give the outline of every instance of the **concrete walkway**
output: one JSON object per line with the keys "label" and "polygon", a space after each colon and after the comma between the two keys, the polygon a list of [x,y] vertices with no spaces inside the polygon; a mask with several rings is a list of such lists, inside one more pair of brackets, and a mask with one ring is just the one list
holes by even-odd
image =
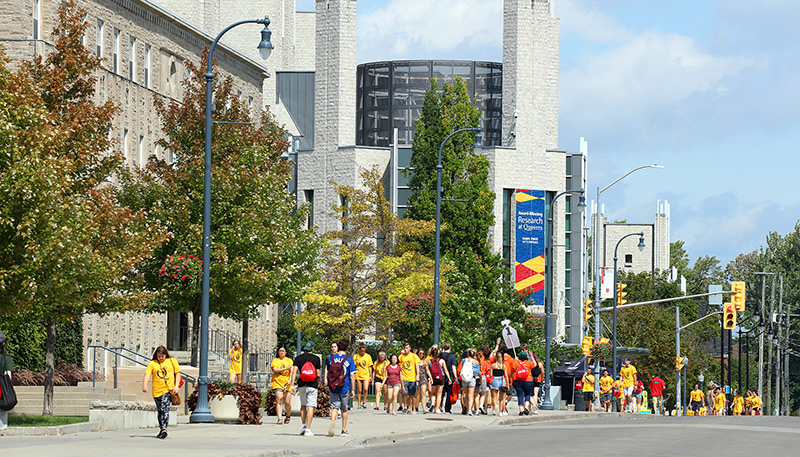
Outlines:
{"label": "concrete walkway", "polygon": [[275,417],[266,417],[262,426],[210,424],[187,424],[170,427],[168,439],[162,440],[155,438],[157,429],[146,429],[111,432],[88,432],[51,436],[0,436],[0,453],[4,456],[47,457],[142,456],[176,452],[199,457],[247,457],[301,455],[316,455],[358,447],[386,444],[444,434],[506,426],[518,423],[530,423],[595,417],[606,414],[563,411],[542,411],[536,416],[482,416],[470,417],[459,414],[445,415],[426,414],[393,416],[369,409],[351,411],[348,423],[349,437],[339,437],[341,421],[337,421],[336,434],[333,438],[327,436],[329,419],[315,417],[312,427],[315,437],[299,436],[300,424],[299,417],[293,417],[289,425],[275,425]]}

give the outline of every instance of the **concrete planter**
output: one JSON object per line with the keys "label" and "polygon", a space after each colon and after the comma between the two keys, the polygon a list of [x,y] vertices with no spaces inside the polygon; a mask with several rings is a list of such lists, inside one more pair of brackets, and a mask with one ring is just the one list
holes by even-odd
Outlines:
{"label": "concrete planter", "polygon": [[214,396],[209,399],[209,408],[216,422],[233,422],[240,423],[239,414],[238,397],[230,395],[225,395],[221,397]]}

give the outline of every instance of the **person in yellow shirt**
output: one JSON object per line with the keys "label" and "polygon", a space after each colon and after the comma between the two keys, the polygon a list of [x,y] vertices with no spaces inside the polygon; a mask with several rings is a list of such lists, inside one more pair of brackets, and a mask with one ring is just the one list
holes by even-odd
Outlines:
{"label": "person in yellow shirt", "polygon": [[708,410],[704,403],[704,405],[700,408],[698,415],[702,416],[706,416],[708,414]]}
{"label": "person in yellow shirt", "polygon": [[159,346],[155,351],[152,359],[147,366],[143,381],[142,392],[147,392],[148,388],[148,384],[152,378],[152,394],[157,407],[158,420],[160,431],[157,437],[163,439],[167,437],[167,429],[169,418],[169,408],[172,403],[171,394],[178,394],[181,380],[180,367],[176,360],[170,356],[167,350],[164,346]]}
{"label": "person in yellow shirt", "polygon": [[594,394],[595,376],[591,374],[590,369],[587,369],[583,376],[582,381],[583,386],[582,389],[586,411],[593,412]]}
{"label": "person in yellow shirt", "polygon": [[359,351],[353,357],[356,367],[356,373],[355,377],[356,385],[356,395],[357,409],[366,409],[366,402],[369,383],[372,376],[373,362],[372,357],[366,353],[366,344],[362,342],[359,345]]}
{"label": "person in yellow shirt", "polygon": [[704,405],[704,392],[700,389],[699,384],[694,384],[694,389],[690,392],[691,408],[695,413],[699,412],[701,407]]}
{"label": "person in yellow shirt", "polygon": [[[278,424],[289,424],[291,415],[291,386],[289,386],[289,382],[293,364],[293,360],[287,356],[287,350],[283,347],[278,348],[278,356],[272,361],[270,366],[272,373],[271,384],[271,388],[276,397],[276,412]],[[286,418],[282,422],[281,418],[284,407]]]}
{"label": "person in yellow shirt", "polygon": [[744,398],[744,414],[747,415],[751,415],[752,407],[752,400],[753,396],[752,392],[748,390],[745,395]]}
{"label": "person in yellow shirt", "polygon": [[720,388],[715,389],[714,406],[714,415],[724,415],[725,411],[725,404],[727,400],[725,395]]}
{"label": "person in yellow shirt", "polygon": [[241,345],[238,340],[234,340],[231,349],[229,349],[228,358],[230,362],[229,373],[229,382],[233,383],[235,382],[242,383],[242,368],[243,350]]}
{"label": "person in yellow shirt", "polygon": [[633,398],[632,396],[634,388],[638,381],[637,370],[631,363],[630,358],[625,358],[624,365],[620,370],[620,374],[622,379],[621,388],[624,394],[626,407],[624,412],[632,413],[634,412],[633,405]]}
{"label": "person in yellow shirt", "polygon": [[419,379],[418,371],[419,357],[411,351],[411,347],[409,343],[405,343],[402,352],[398,359],[402,370],[402,378],[403,382],[401,399],[403,404],[405,413],[412,414],[412,407],[413,399],[416,394],[417,388],[417,383]]}
{"label": "person in yellow shirt", "polygon": [[744,399],[738,390],[736,390],[735,395],[733,401],[733,416],[741,416],[744,408]]}
{"label": "person in yellow shirt", "polygon": [[619,376],[617,376],[617,379],[613,382],[612,387],[612,392],[615,398],[617,408],[617,412],[622,412],[625,400],[624,392],[621,387],[621,381]]}
{"label": "person in yellow shirt", "polygon": [[752,415],[761,415],[761,413],[763,402],[759,395],[758,390],[754,390],[753,392],[752,405]]}
{"label": "person in yellow shirt", "polygon": [[[379,410],[379,405],[381,401],[381,396],[384,392],[384,384],[386,380],[386,368],[389,364],[385,351],[380,350],[378,354],[378,360],[373,364],[370,382],[374,384],[375,388],[375,405],[374,410]],[[385,408],[388,412],[388,401],[385,401]],[[384,393],[385,398],[387,398]]]}
{"label": "person in yellow shirt", "polygon": [[612,393],[612,388],[614,381],[612,377],[608,375],[608,370],[604,368],[603,372],[603,376],[599,380],[599,384],[601,399],[605,412],[611,412],[611,404],[614,399]]}

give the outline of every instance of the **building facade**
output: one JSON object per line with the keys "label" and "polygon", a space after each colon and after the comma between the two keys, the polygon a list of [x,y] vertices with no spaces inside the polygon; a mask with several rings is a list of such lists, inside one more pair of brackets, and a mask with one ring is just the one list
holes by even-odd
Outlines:
{"label": "building facade", "polygon": [[635,274],[645,272],[654,273],[670,269],[670,206],[668,201],[659,201],[653,223],[609,223],[604,215],[600,213],[600,257],[604,262],[602,266],[613,267],[615,251],[618,242],[626,235],[639,232],[644,233],[645,249],[638,249],[639,238],[634,236],[627,238],[620,243],[617,253],[617,260],[618,270],[631,272]]}

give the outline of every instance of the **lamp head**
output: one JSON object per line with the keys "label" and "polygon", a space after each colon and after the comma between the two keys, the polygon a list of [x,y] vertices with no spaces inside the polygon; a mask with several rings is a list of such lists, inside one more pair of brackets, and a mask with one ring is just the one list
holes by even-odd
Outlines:
{"label": "lamp head", "polygon": [[577,207],[581,208],[585,208],[586,207],[585,192],[583,191],[580,192],[579,202],[577,206]]}
{"label": "lamp head", "polygon": [[642,251],[645,249],[645,241],[644,234],[642,233],[640,233],[640,237],[638,245],[639,250]]}
{"label": "lamp head", "polygon": [[480,132],[475,135],[475,141],[474,148],[483,148],[482,141],[482,135]]}
{"label": "lamp head", "polygon": [[264,28],[261,32],[261,40],[257,47],[261,58],[265,60],[268,59],[274,47],[271,41],[271,36],[272,32],[268,29],[268,21]]}

